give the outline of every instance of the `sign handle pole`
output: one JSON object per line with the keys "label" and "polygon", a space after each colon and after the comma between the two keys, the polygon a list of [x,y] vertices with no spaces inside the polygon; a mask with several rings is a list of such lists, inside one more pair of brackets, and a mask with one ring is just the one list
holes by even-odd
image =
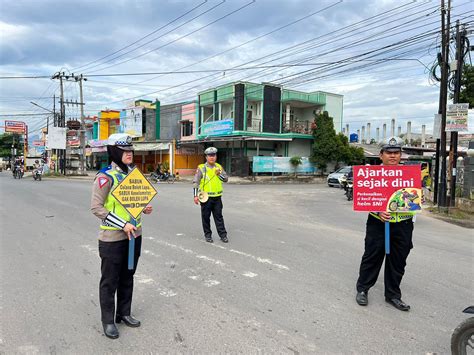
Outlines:
{"label": "sign handle pole", "polygon": [[[129,241],[128,261],[128,268],[129,270],[133,270],[134,266],[134,261],[135,241],[135,237],[132,235],[131,239]],[[130,223],[134,226],[138,225],[137,224],[136,221],[137,220],[132,217],[130,221]]]}
{"label": "sign handle pole", "polygon": [[386,255],[389,255],[390,253],[390,222],[385,222],[385,249]]}

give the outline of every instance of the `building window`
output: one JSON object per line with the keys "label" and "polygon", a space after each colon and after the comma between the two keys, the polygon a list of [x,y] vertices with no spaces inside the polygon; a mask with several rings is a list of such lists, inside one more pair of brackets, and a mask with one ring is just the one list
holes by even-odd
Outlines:
{"label": "building window", "polygon": [[193,134],[193,122],[191,121],[187,121],[182,123],[182,135],[183,137],[190,136]]}

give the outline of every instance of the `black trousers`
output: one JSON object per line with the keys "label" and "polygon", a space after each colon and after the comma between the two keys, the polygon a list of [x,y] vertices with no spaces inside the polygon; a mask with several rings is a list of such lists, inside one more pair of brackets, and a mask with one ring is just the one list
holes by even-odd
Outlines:
{"label": "black trousers", "polygon": [[131,314],[131,308],[133,289],[133,276],[136,270],[141,250],[142,237],[135,238],[135,245],[134,266],[133,270],[128,270],[128,247],[129,243],[128,239],[115,242],[107,242],[99,241],[99,253],[101,260],[101,277],[99,290],[99,294],[101,310],[101,319],[103,323],[108,324],[114,323],[115,319],[115,294],[117,297],[117,314],[124,316]]}
{"label": "black trousers", "polygon": [[359,276],[357,283],[357,292],[367,292],[376,282],[383,262],[385,257],[384,286],[385,284],[385,297],[390,299],[394,298],[401,299],[400,284],[405,271],[406,261],[410,251],[413,247],[412,241],[413,223],[411,219],[395,223],[390,223],[390,255],[385,255],[385,223],[370,215],[369,216],[366,227],[365,248],[360,267]]}
{"label": "black trousers", "polygon": [[201,203],[201,212],[202,224],[204,232],[205,238],[212,238],[212,233],[210,223],[210,217],[212,213],[218,234],[220,238],[226,237],[227,233],[225,228],[224,221],[222,213],[223,207],[221,196],[216,197],[209,197],[208,201],[204,203]]}

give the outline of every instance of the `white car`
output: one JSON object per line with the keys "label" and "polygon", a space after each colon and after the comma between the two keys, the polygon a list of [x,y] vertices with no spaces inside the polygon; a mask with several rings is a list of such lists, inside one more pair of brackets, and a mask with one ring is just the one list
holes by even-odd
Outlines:
{"label": "white car", "polygon": [[332,187],[336,186],[339,187],[342,185],[340,179],[340,178],[346,174],[347,174],[352,170],[352,166],[345,166],[328,175],[327,180],[328,186]]}

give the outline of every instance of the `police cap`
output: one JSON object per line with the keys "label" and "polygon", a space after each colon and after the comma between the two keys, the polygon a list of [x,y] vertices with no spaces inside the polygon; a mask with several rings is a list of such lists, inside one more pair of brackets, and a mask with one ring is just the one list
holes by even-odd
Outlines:
{"label": "police cap", "polygon": [[207,155],[216,154],[217,152],[217,148],[213,147],[211,147],[207,148],[204,152],[206,156]]}
{"label": "police cap", "polygon": [[401,152],[402,146],[401,140],[399,138],[395,137],[390,137],[380,143],[380,152],[386,151],[389,152]]}

